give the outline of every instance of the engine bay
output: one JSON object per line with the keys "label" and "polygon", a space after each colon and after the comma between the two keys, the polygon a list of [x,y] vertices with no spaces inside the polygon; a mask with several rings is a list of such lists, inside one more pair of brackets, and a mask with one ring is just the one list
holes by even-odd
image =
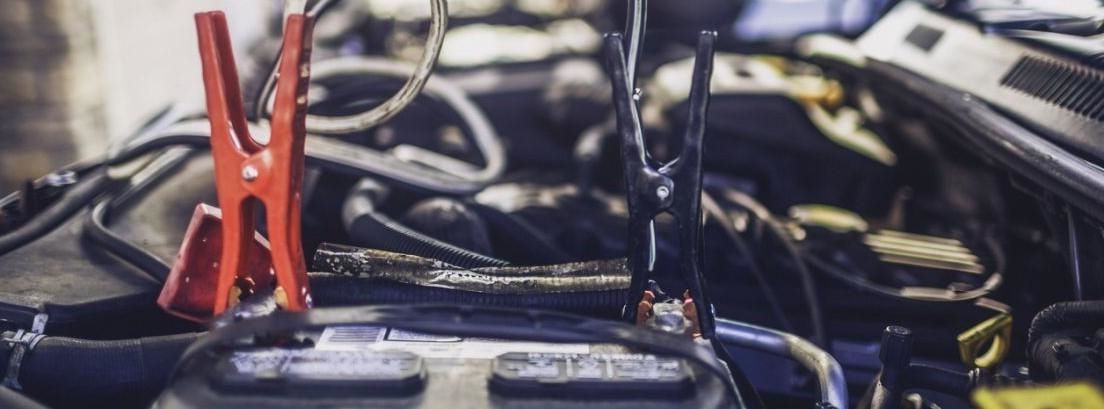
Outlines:
{"label": "engine bay", "polygon": [[985,408],[1104,407],[1104,256],[1104,169],[1099,155],[1104,76],[1099,60],[1057,46],[1058,29],[1035,38],[963,8],[899,1],[860,33],[809,33],[782,41],[747,42],[723,28],[738,12],[728,2],[478,1],[288,1],[269,39],[232,51],[225,16],[214,11],[195,15],[207,100],[167,106],[120,144],[34,181],[0,201],[0,406],[20,408],[467,407]]}

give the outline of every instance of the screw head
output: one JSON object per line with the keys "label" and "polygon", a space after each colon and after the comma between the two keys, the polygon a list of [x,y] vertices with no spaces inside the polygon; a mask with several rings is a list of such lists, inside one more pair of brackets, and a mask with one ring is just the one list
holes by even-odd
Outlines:
{"label": "screw head", "polygon": [[241,175],[244,180],[248,181],[252,181],[258,178],[259,172],[257,168],[251,165],[246,165],[242,170]]}
{"label": "screw head", "polygon": [[656,196],[661,200],[665,199],[670,196],[671,191],[670,190],[667,186],[659,186],[656,190]]}

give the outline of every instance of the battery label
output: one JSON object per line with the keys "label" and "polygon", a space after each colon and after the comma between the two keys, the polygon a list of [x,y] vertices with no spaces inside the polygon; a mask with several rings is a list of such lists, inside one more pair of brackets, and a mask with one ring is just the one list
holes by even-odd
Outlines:
{"label": "battery label", "polygon": [[425,358],[492,359],[502,354],[514,352],[526,353],[530,352],[572,354],[588,354],[592,348],[586,344],[567,344],[517,341],[483,338],[467,338],[445,335],[428,334],[382,327],[362,326],[331,326],[324,330],[315,347],[319,350],[340,351],[373,351],[396,350],[411,352]]}
{"label": "battery label", "polygon": [[418,364],[417,357],[409,354],[395,353],[383,354],[371,351],[349,351],[338,353],[308,349],[298,350],[273,349],[258,351],[235,351],[226,358],[237,374],[253,376],[259,378],[296,377],[308,379],[347,378],[345,377],[387,379],[399,377],[404,373],[413,369]]}
{"label": "battery label", "polygon": [[239,394],[278,393],[315,393],[320,391],[337,395],[349,394],[358,395],[378,393],[409,394],[421,388],[425,377],[425,365],[422,358],[412,353],[400,351],[327,351],[307,348],[301,349],[267,348],[233,351],[223,356],[217,364],[210,380],[214,386],[228,393]]}
{"label": "battery label", "polygon": [[560,353],[509,353],[497,357],[493,363],[492,389],[501,394],[526,396],[550,394],[556,396],[575,394],[582,396],[628,397],[651,396],[663,398],[681,398],[692,389],[692,373],[682,359],[655,356],[650,354],[582,354]]}

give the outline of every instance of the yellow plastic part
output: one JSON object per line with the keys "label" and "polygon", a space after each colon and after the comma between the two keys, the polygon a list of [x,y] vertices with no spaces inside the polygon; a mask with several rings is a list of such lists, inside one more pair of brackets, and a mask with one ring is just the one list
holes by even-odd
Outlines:
{"label": "yellow plastic part", "polygon": [[974,392],[972,398],[974,405],[980,409],[1104,409],[1104,396],[1098,388],[1085,383],[1054,385],[1041,387],[994,389],[981,388]]}
{"label": "yellow plastic part", "polygon": [[843,233],[855,231],[856,232],[863,232],[867,231],[869,227],[866,221],[862,217],[855,213],[848,210],[833,206],[817,204],[803,204],[794,206],[789,209],[789,215],[799,223],[805,226],[816,226]]}
{"label": "yellow plastic part", "polygon": [[[1000,365],[1008,351],[1011,342],[1012,316],[1006,313],[1002,313],[980,323],[973,327],[959,334],[957,338],[961,360],[967,367],[974,368],[988,369]],[[990,346],[983,354],[981,348],[989,342]]]}

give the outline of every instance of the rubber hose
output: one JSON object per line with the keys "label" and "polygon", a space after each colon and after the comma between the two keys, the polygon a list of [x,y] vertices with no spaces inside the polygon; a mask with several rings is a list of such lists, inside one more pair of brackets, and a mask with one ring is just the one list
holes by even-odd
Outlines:
{"label": "rubber hose", "polygon": [[189,152],[182,150],[176,150],[162,154],[141,169],[142,176],[129,178],[130,185],[108,195],[92,206],[85,219],[82,230],[82,235],[104,249],[138,268],[158,283],[164,283],[171,269],[169,263],[150,251],[134,244],[110,230],[111,214],[115,209],[124,205],[162,181],[167,174],[175,171],[191,157]]}
{"label": "rubber hose", "polygon": [[545,234],[537,228],[523,219],[490,206],[473,201],[468,201],[471,208],[486,221],[493,231],[505,238],[506,242],[511,243],[513,250],[529,264],[556,264],[570,262],[574,258],[562,250]]}
{"label": "rubber hose", "polygon": [[48,409],[47,407],[27,397],[22,395],[15,391],[5,387],[0,387],[0,408],[13,409]]}
{"label": "rubber hose", "polygon": [[478,254],[488,254],[492,252],[492,248],[486,222],[468,206],[452,198],[436,197],[421,201],[412,206],[400,219],[400,223],[440,241],[454,245]]}
{"label": "rubber hose", "polygon": [[71,216],[83,208],[97,196],[108,189],[115,182],[106,175],[106,171],[101,168],[90,174],[71,188],[58,201],[18,228],[0,237],[0,255],[5,254],[33,241],[50,232]]}
{"label": "rubber hose", "polygon": [[1074,331],[1067,331],[1068,336],[1054,334],[1042,336],[1037,342],[1030,347],[1030,372],[1032,380],[1036,382],[1063,382],[1086,381],[1100,384],[1104,378],[1104,355],[1098,350],[1099,340],[1086,342],[1085,337],[1081,334],[1070,334]]}
{"label": "rubber hose", "polygon": [[615,318],[619,316],[626,296],[626,290],[618,290],[539,294],[502,294],[482,293],[361,279],[344,275],[324,273],[310,273],[310,279],[315,305],[321,307],[366,305],[377,304],[405,304],[436,303],[521,308],[538,308],[605,318]]}
{"label": "rubber hose", "polygon": [[109,199],[95,204],[85,219],[82,229],[82,234],[105,250],[133,265],[158,283],[164,283],[169,274],[171,267],[167,262],[147,249],[137,246],[110,230],[107,219],[113,205],[113,200]]}
{"label": "rubber hose", "polygon": [[1040,337],[1055,331],[1076,328],[1096,329],[1104,326],[1104,301],[1074,301],[1054,304],[1037,313],[1031,322],[1028,334],[1028,344],[1030,345],[1038,341]]}
{"label": "rubber hose", "polygon": [[509,262],[470,251],[451,244],[440,241],[407,227],[376,210],[376,201],[381,200],[384,193],[377,183],[369,179],[364,179],[354,187],[343,205],[342,214],[343,223],[352,242],[357,245],[440,260],[449,264],[466,268],[509,266]]}
{"label": "rubber hose", "polygon": [[[164,387],[171,370],[185,349],[202,335],[200,332],[174,335],[122,340],[86,340],[62,337],[45,337],[23,357],[20,368],[19,382],[30,396],[49,396],[63,391],[65,400],[71,401],[137,394],[153,396]],[[0,358],[6,363],[11,347],[0,348]]]}
{"label": "rubber hose", "polygon": [[1075,336],[1091,335],[1095,331],[1104,327],[1104,301],[1073,301],[1054,304],[1039,312],[1032,321],[1028,334],[1027,352],[1029,359],[1032,379],[1039,381],[1047,381],[1059,379],[1094,379],[1104,372],[1104,368],[1098,361],[1099,354],[1094,351],[1085,350],[1085,346],[1071,339]]}

